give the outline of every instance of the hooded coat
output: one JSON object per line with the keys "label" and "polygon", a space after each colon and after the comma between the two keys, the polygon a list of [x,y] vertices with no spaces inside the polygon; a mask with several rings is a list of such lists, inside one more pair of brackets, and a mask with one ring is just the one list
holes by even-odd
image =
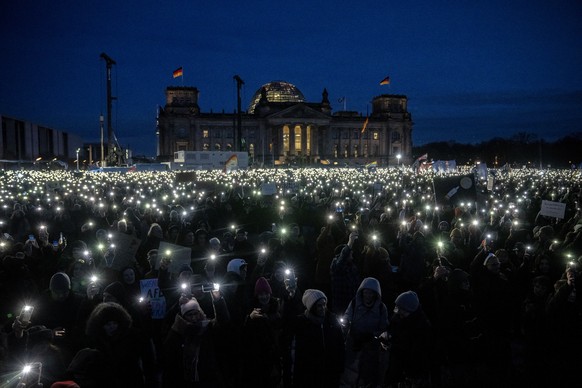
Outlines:
{"label": "hooded coat", "polygon": [[[381,349],[380,343],[376,338],[388,329],[388,311],[382,300],[382,295],[379,280],[369,277],[362,281],[353,300],[349,304],[344,317],[348,321],[349,333],[346,340],[346,369],[344,373],[344,380],[357,386],[364,385],[376,386],[382,382],[387,366],[387,352]],[[363,301],[362,293],[366,289],[375,292],[375,300],[371,306],[366,306]]]}
{"label": "hooded coat", "polygon": [[[130,315],[123,307],[116,303],[109,302],[99,304],[92,312],[87,322],[86,329],[86,334],[93,341],[92,347],[101,352],[107,361],[107,367],[116,379],[110,382],[110,387],[142,387],[153,381],[154,365],[154,355],[152,342],[143,333],[132,327],[132,321]],[[118,327],[114,334],[110,336],[104,330],[104,325],[111,321],[116,322]]]}

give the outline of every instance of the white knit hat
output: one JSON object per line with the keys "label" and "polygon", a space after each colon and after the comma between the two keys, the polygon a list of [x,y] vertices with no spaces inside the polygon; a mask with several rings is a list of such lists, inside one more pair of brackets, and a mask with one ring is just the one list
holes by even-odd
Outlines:
{"label": "white knit hat", "polygon": [[302,299],[303,304],[304,304],[308,311],[312,311],[311,310],[314,304],[318,301],[323,298],[327,301],[327,297],[326,296],[322,291],[315,289],[307,289],[304,293]]}

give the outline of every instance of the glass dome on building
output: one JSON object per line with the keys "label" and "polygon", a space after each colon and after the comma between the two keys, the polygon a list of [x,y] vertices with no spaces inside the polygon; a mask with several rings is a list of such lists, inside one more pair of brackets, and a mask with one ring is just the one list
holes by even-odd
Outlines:
{"label": "glass dome on building", "polygon": [[255,92],[248,109],[248,113],[253,113],[261,98],[261,91],[264,87],[266,91],[266,97],[268,102],[304,102],[305,99],[301,91],[293,84],[283,81],[272,81],[264,85]]}

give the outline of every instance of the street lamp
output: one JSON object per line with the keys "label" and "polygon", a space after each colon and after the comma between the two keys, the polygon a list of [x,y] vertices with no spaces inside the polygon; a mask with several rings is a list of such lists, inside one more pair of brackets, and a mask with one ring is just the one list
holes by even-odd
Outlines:
{"label": "street lamp", "polygon": [[80,148],[77,148],[76,153],[77,170],[78,173],[79,171],[79,156]]}
{"label": "street lamp", "polygon": [[400,160],[402,156],[400,153],[396,155],[397,161],[398,166],[399,166]]}
{"label": "street lamp", "polygon": [[98,167],[103,167],[104,165],[104,134],[103,129],[104,131],[103,123],[104,125],[104,118],[101,114],[99,119],[100,121],[100,143],[101,151],[100,166]]}

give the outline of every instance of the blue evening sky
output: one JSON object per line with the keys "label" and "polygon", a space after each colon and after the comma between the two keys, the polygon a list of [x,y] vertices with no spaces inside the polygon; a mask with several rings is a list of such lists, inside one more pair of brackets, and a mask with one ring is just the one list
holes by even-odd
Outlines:
{"label": "blue evening sky", "polygon": [[[201,111],[233,111],[236,107],[236,86],[232,76],[238,74],[245,82],[242,105],[246,108],[255,91],[268,81],[283,80],[295,84],[310,102],[319,102],[322,90],[327,87],[334,112],[343,108],[337,99],[346,96],[348,109],[365,114],[373,97],[384,93],[407,95],[414,123],[413,140],[416,145],[441,140],[476,142],[498,136],[508,137],[517,132],[530,132],[549,140],[582,130],[582,3],[578,0],[448,0],[351,0],[250,0],[244,1],[206,0],[81,0],[3,0],[0,5],[0,113],[79,134],[87,141],[99,140],[99,114],[106,111],[105,62],[98,57],[103,51],[118,63],[113,68],[113,93],[119,100],[114,103],[113,126],[122,146],[130,145],[137,154],[155,155],[155,118],[157,105],[165,104],[165,87],[175,84],[199,88]],[[184,79],[172,79],[172,71],[183,65]],[[392,81],[388,87],[378,83],[388,75]]]}

